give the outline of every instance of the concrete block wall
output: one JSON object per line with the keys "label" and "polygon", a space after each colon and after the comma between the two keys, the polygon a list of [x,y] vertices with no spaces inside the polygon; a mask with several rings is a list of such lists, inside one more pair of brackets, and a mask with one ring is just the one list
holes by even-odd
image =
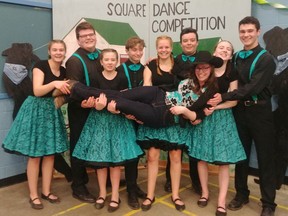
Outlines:
{"label": "concrete block wall", "polygon": [[[25,173],[26,169],[26,166],[27,158],[23,156],[11,154],[5,152],[2,147],[0,150],[0,179],[2,179],[20,174]],[[9,130],[11,126],[12,122],[12,116],[13,108],[14,104],[12,99],[0,99],[0,117],[1,121],[0,126],[0,139],[1,147],[3,142],[3,141]]]}

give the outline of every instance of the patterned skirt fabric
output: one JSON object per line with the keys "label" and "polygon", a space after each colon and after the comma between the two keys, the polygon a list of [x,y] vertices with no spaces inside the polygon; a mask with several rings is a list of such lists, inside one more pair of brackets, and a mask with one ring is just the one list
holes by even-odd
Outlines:
{"label": "patterned skirt fabric", "polygon": [[61,109],[55,109],[53,101],[53,98],[44,98],[29,96],[22,105],[14,121],[8,134],[3,142],[3,148],[10,153],[20,154],[32,157],[39,157],[47,155],[52,155],[56,153],[60,153],[68,150],[69,143],[68,142],[64,119],[62,114]]}
{"label": "patterned skirt fabric", "polygon": [[220,164],[232,164],[237,163],[246,159],[246,155],[238,134],[233,114],[231,109],[225,109],[221,110],[216,110],[212,115],[208,116],[198,125],[194,126],[193,132],[188,136],[187,143],[189,156],[193,158],[211,163]]}
{"label": "patterned skirt fabric", "polygon": [[179,149],[185,150],[186,149],[186,145],[185,144],[187,140],[187,137],[191,128],[187,126],[182,128],[179,124],[163,128],[151,128],[146,126],[140,125],[137,132],[137,143],[144,149],[148,149],[152,147],[153,147],[166,151],[174,150]]}
{"label": "patterned skirt fabric", "polygon": [[73,152],[73,156],[85,161],[87,166],[98,167],[102,167],[117,166],[122,165],[127,162],[137,159],[144,154],[144,153],[140,147],[136,142],[136,134],[134,125],[133,121],[127,119],[121,115],[115,115],[110,113],[106,111],[100,111],[92,110],[90,113],[88,118],[83,129],[80,137]]}

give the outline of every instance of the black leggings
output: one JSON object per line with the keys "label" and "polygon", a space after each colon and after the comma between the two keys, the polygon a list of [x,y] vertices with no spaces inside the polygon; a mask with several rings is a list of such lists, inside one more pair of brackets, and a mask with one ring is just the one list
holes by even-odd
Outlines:
{"label": "black leggings", "polygon": [[[175,123],[173,114],[169,111],[170,106],[165,104],[165,100],[166,96],[165,92],[156,86],[147,86],[137,87],[130,90],[122,91],[121,92],[114,90],[105,90],[89,87],[81,83],[77,83],[72,88],[70,97],[75,100],[80,101],[87,99],[92,96],[97,97],[102,93],[104,93],[109,101],[114,100],[116,101],[116,109],[123,113],[133,115],[137,119],[143,122],[147,126],[156,128],[169,126]],[[208,100],[217,92],[206,90],[191,107],[187,107],[191,110],[196,112],[199,117]]]}
{"label": "black leggings", "polygon": [[143,86],[120,92],[115,90],[104,90],[91,87],[88,87],[81,83],[77,83],[72,88],[70,97],[75,100],[80,101],[87,99],[91,96],[98,97],[102,93],[104,93],[109,101],[114,100],[116,101],[116,109],[123,113],[133,115],[136,119],[141,121],[147,126],[156,128],[161,127],[165,127],[174,124],[174,117],[169,110],[170,106],[166,105],[165,100],[165,92],[158,87],[154,86]]}

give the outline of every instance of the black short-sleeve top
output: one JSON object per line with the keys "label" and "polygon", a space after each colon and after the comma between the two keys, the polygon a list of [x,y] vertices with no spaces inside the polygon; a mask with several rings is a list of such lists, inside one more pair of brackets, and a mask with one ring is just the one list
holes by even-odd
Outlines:
{"label": "black short-sleeve top", "polygon": [[[176,78],[174,74],[166,71],[163,71],[157,64],[156,60],[155,59],[151,61],[147,66],[150,70],[152,73],[152,85],[154,86],[158,86],[164,90],[168,92],[170,88],[174,88],[175,86],[175,82]],[[162,74],[158,74],[157,72],[157,68],[159,68]]]}
{"label": "black short-sleeve top", "polygon": [[[226,70],[224,74],[222,76],[218,77],[217,78],[218,86],[220,94],[221,93],[225,93],[227,92],[229,88],[230,82],[232,82],[238,79],[237,72],[237,71],[232,68],[232,65],[226,66],[232,69],[230,70]],[[228,64],[230,64],[229,62]]]}
{"label": "black short-sleeve top", "polygon": [[115,77],[111,80],[106,79],[103,74],[102,72],[96,74],[96,86],[94,87],[101,89],[119,90],[122,90],[127,89],[127,80],[125,76],[121,76],[121,75],[118,71]]}
{"label": "black short-sleeve top", "polygon": [[[66,77],[66,69],[62,66],[60,66],[60,74],[59,76],[55,76],[52,72],[50,66],[48,62],[48,60],[40,60],[42,61],[38,61],[34,66],[34,68],[37,68],[41,70],[44,74],[44,81],[43,83],[44,85],[56,80],[64,80]],[[52,94],[53,90],[51,91],[45,95],[41,96],[44,97],[52,97]]]}

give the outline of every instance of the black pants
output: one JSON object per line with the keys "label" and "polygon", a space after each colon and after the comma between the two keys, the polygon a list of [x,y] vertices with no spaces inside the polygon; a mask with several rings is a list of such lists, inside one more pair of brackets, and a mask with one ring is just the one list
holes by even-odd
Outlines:
{"label": "black pants", "polygon": [[63,174],[68,182],[72,181],[72,171],[70,167],[65,160],[61,154],[55,154],[54,164],[54,168],[59,172]]}
{"label": "black pants", "polygon": [[274,147],[275,143],[275,134],[272,110],[270,101],[267,101],[267,103],[263,105],[255,105],[247,107],[240,103],[237,107],[234,108],[234,114],[240,139],[246,152],[247,160],[243,163],[236,165],[235,172],[235,179],[236,197],[240,199],[248,199],[250,192],[248,188],[247,182],[249,166],[249,158],[251,150],[252,141],[254,141],[256,149],[258,162],[260,183],[261,199],[263,207],[269,207],[275,210],[276,204],[274,203],[276,194],[275,185],[276,180],[275,175],[275,160],[274,156],[275,151]]}
{"label": "black pants", "polygon": [[200,178],[199,180],[198,165],[198,161],[193,159],[190,156],[189,159],[189,172],[190,178],[192,182],[192,187],[194,188],[201,189]]}
{"label": "black pants", "polygon": [[[75,100],[80,101],[87,99],[91,96],[98,97],[101,93],[105,93],[108,101],[112,100],[116,100],[116,108],[123,113],[127,114],[131,114],[144,123],[144,125],[155,128],[164,127],[174,124],[174,117],[169,110],[170,106],[166,105],[165,100],[166,96],[165,92],[156,86],[147,86],[137,87],[130,90],[120,92],[112,90],[103,90],[91,87],[88,87],[81,83],[76,83],[73,87],[71,91],[70,97]],[[203,110],[206,106],[208,100],[216,93],[216,89],[211,87],[206,90],[191,107],[187,107],[193,111],[197,111],[197,118],[200,114],[204,114]]]}
{"label": "black pants", "polygon": [[138,185],[137,187],[138,170],[138,165],[139,159],[125,164],[125,175],[127,190],[128,193],[136,193],[137,189]]}
{"label": "black pants", "polygon": [[128,114],[134,115],[136,118],[144,123],[144,125],[155,128],[168,126],[174,123],[174,119],[172,115],[169,110],[169,106],[166,105],[165,100],[165,92],[159,88],[155,86],[146,86],[134,88],[130,90],[120,92],[112,90],[103,90],[86,86],[81,83],[76,83],[72,89],[70,97],[75,100],[81,101],[90,97],[90,96],[99,97],[100,93],[105,93],[108,101],[112,100],[116,100],[116,108],[123,113]]}
{"label": "black pants", "polygon": [[72,187],[73,192],[79,194],[87,194],[88,192],[86,188],[85,184],[87,184],[89,179],[86,171],[86,167],[84,165],[84,161],[72,156],[74,149],[79,138],[85,123],[88,117],[90,109],[85,109],[81,108],[78,104],[72,102],[68,104],[68,115],[70,131],[70,155],[72,174],[72,178],[73,178],[71,187]]}

